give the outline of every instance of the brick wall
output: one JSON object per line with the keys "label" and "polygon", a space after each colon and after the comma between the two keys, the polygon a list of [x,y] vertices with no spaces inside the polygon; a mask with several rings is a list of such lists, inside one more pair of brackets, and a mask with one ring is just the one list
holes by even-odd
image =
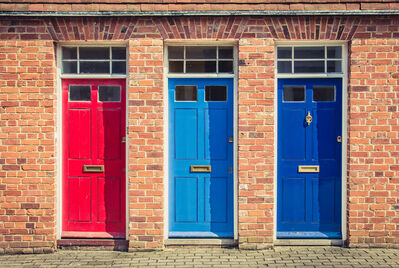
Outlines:
{"label": "brick wall", "polygon": [[348,117],[349,134],[348,145],[348,225],[350,246],[382,246],[397,247],[399,234],[399,156],[398,98],[399,28],[399,17],[327,17],[286,17],[242,17],[107,18],[93,17],[59,18],[0,18],[0,125],[0,252],[33,251],[53,250],[55,243],[56,158],[55,137],[56,99],[54,41],[127,41],[129,50],[128,123],[129,164],[128,169],[129,233],[130,249],[147,248],[159,248],[163,246],[164,210],[163,123],[163,40],[237,40],[239,48],[238,140],[239,204],[239,245],[243,248],[263,248],[272,244],[275,217],[273,188],[275,147],[274,143],[274,40],[345,40],[349,42],[350,58]]}
{"label": "brick wall", "polygon": [[274,42],[270,39],[260,39],[241,39],[239,43],[239,66],[238,119],[238,178],[239,184],[238,188],[239,224],[239,244],[241,248],[256,249],[269,247],[273,244],[274,194],[274,112]]}
{"label": "brick wall", "polygon": [[0,253],[10,253],[23,252],[27,253],[52,251],[55,247],[55,232],[56,220],[55,216],[56,198],[55,164],[57,155],[55,143],[56,117],[55,71],[53,43],[49,41],[0,41]]}
{"label": "brick wall", "polygon": [[399,40],[387,38],[372,38],[363,40],[358,39],[353,41],[351,45],[350,64],[349,112],[348,175],[348,215],[349,245],[362,247],[375,246],[389,246],[399,248]]}
{"label": "brick wall", "polygon": [[163,111],[163,41],[159,39],[142,39],[129,41],[129,76],[128,99],[129,157],[128,171],[129,183],[128,189],[129,207],[129,244],[130,250],[141,248],[163,248],[164,221],[164,189],[163,178],[165,169],[163,165],[164,158],[163,133],[164,116]]}

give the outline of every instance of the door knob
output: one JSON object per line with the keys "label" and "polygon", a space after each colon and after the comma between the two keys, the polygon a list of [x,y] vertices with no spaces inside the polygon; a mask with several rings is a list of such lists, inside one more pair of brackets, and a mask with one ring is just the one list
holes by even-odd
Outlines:
{"label": "door knob", "polygon": [[309,111],[307,115],[305,118],[306,122],[307,122],[308,126],[312,123],[312,117]]}

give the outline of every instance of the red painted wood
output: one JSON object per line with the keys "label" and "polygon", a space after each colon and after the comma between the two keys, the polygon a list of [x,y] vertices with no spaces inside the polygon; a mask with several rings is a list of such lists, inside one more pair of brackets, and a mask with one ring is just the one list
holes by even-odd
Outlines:
{"label": "red painted wood", "polygon": [[[125,80],[121,79],[63,79],[62,84],[63,112],[63,205],[62,237],[111,237],[118,238],[125,237],[125,191],[126,187],[125,178],[125,144],[122,140],[126,124],[125,101],[126,95]],[[121,87],[121,102],[98,102],[98,87],[102,85],[112,85]],[[69,101],[68,89],[70,85],[89,85],[91,89],[91,101]],[[104,165],[104,172],[98,173],[89,173],[83,172],[83,165]]]}

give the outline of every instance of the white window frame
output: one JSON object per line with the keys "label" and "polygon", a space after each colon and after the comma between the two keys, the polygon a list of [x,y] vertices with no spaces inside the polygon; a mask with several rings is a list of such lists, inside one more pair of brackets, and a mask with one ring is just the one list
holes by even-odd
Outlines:
{"label": "white window frame", "polygon": [[[100,44],[92,43],[92,42],[81,44],[83,43],[71,43],[59,43],[57,46],[57,55],[58,77],[72,79],[77,78],[98,79],[105,78],[103,79],[110,78],[124,78],[128,77],[129,70],[128,66],[129,58],[128,47],[127,43],[115,42],[107,44],[102,43]],[[74,60],[65,60],[68,61],[76,61],[78,66],[77,65],[77,69],[78,73],[70,74],[62,72],[62,62],[64,61],[62,58],[62,47],[106,47],[110,49],[110,57],[111,55],[112,47],[126,47],[126,60],[115,60],[109,59],[103,60],[99,59],[91,60],[82,60],[85,61],[97,62],[110,61],[108,62],[115,61],[126,61],[126,74],[111,74],[113,73],[106,74],[102,73],[84,74],[79,74],[79,54],[78,59]],[[112,70],[110,68],[110,73]],[[112,68],[112,66],[109,67]]]}

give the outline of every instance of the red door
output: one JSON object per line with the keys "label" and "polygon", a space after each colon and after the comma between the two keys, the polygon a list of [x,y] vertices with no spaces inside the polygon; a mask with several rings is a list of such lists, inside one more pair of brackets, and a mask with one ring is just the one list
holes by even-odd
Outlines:
{"label": "red door", "polygon": [[125,80],[121,79],[64,79],[62,83],[63,113],[63,220],[62,237],[92,237],[125,238],[125,133]]}

